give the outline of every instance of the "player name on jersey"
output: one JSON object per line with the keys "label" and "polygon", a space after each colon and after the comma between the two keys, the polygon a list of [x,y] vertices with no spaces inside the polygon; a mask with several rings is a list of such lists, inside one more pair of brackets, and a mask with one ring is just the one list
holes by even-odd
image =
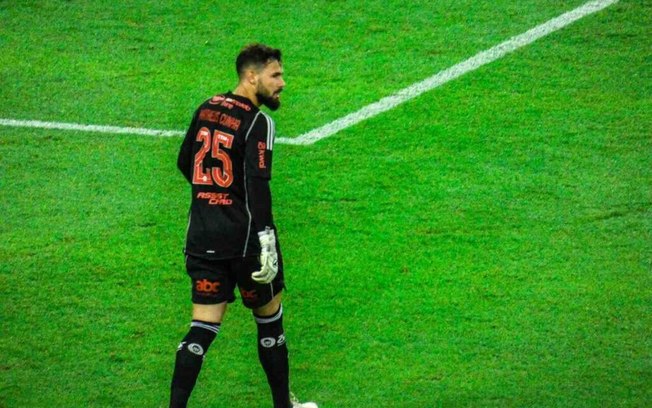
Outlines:
{"label": "player name on jersey", "polygon": [[240,128],[241,120],[234,117],[225,113],[209,109],[201,109],[199,116],[199,120],[217,123],[231,129],[236,131]]}

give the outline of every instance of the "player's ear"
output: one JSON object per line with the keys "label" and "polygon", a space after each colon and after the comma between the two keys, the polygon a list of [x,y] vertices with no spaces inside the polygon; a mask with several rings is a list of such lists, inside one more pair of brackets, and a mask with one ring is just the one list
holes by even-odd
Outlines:
{"label": "player's ear", "polygon": [[246,81],[251,85],[256,85],[257,80],[257,76],[256,72],[252,69],[246,71],[245,76]]}

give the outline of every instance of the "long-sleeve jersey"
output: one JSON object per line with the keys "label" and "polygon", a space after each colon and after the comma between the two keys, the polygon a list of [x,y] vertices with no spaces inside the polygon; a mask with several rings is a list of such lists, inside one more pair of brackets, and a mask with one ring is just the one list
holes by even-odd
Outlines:
{"label": "long-sleeve jersey", "polygon": [[178,158],[178,167],[193,188],[185,250],[186,254],[208,259],[227,259],[259,254],[260,248],[257,232],[262,231],[267,227],[274,228],[271,204],[270,180],[275,129],[273,120],[246,98],[228,92],[213,97],[202,104],[196,111],[181,147]]}

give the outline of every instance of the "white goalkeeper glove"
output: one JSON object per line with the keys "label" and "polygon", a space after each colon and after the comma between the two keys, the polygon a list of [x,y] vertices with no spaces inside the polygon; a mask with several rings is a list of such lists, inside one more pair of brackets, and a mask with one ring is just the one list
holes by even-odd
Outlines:
{"label": "white goalkeeper glove", "polygon": [[253,272],[251,276],[253,280],[259,283],[266,284],[270,283],[274,279],[278,272],[278,257],[276,249],[276,242],[274,232],[274,230],[267,227],[264,231],[258,232],[261,249],[260,259],[261,268],[259,271]]}

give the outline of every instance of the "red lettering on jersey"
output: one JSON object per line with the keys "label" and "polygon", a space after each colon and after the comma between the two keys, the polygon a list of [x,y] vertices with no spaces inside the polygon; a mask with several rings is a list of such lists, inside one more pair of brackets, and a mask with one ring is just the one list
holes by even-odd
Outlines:
{"label": "red lettering on jersey", "polygon": [[248,112],[251,111],[251,106],[245,103],[239,101],[232,98],[227,98],[222,95],[216,95],[211,98],[208,102],[213,105],[222,104],[220,105],[226,107],[231,110],[234,105]]}
{"label": "red lettering on jersey", "polygon": [[233,204],[233,200],[229,198],[229,194],[227,193],[200,192],[196,196],[197,199],[201,199],[208,200],[208,205],[217,205],[228,206]]}
{"label": "red lettering on jersey", "polygon": [[200,112],[199,116],[199,120],[213,122],[217,123],[218,122],[220,118],[220,114],[219,112],[208,109],[204,109]]}
{"label": "red lettering on jersey", "polygon": [[246,111],[250,111],[251,109],[251,107],[250,106],[239,101],[231,98],[226,98],[226,102],[227,102],[233,105],[237,106],[242,109]]}
{"label": "red lettering on jersey", "polygon": [[259,169],[266,169],[265,155],[266,147],[266,143],[264,142],[258,142],[258,146],[257,144],[258,149],[259,165]]}
{"label": "red lettering on jersey", "polygon": [[219,122],[220,124],[236,131],[238,130],[240,126],[241,120],[235,118],[227,114],[222,114]]}

